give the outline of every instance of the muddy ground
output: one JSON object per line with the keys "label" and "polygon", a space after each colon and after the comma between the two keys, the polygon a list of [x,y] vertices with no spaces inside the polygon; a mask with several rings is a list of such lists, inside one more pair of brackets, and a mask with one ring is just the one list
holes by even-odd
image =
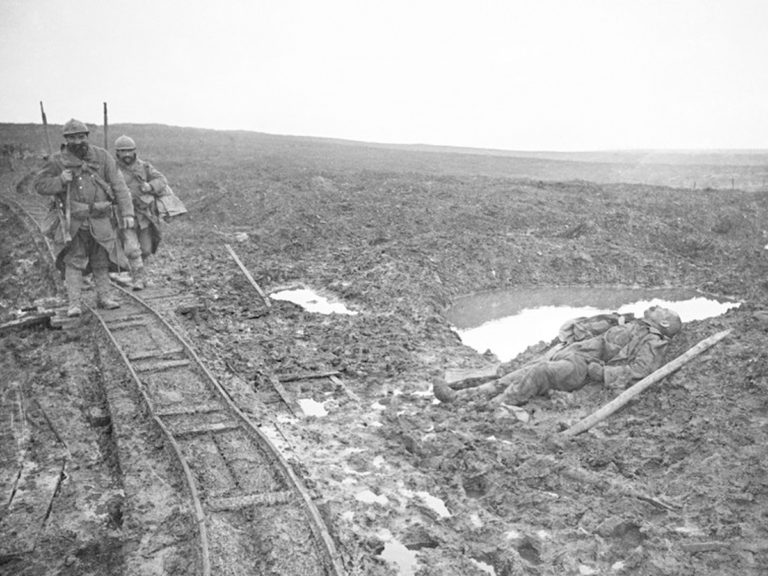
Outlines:
{"label": "muddy ground", "polygon": [[[448,153],[402,152],[350,144],[157,127],[127,127],[143,155],[163,171],[191,213],[167,226],[161,250],[150,263],[150,283],[194,292],[201,306],[195,314],[173,314],[171,320],[193,343],[206,363],[229,389],[266,387],[266,375],[337,371],[351,394],[305,388],[300,394],[324,403],[327,417],[279,418],[291,458],[317,500],[350,575],[609,574],[676,575],[764,574],[768,569],[768,321],[768,253],[764,248],[768,194],[736,190],[688,189],[587,181],[593,166],[584,164],[582,180],[546,181],[543,167],[514,159],[478,160]],[[686,324],[670,350],[675,357],[710,335],[730,327],[731,335],[594,429],[569,441],[560,432],[616,395],[593,384],[575,393],[538,399],[526,406],[528,422],[480,404],[445,405],[431,395],[431,378],[452,368],[485,368],[496,360],[463,346],[444,317],[452,298],[478,290],[552,286],[689,287],[742,300],[742,306],[718,318]],[[186,566],[125,566],[124,552],[140,540],[142,528],[129,520],[117,440],[104,414],[108,414],[99,331],[88,321],[76,331],[28,328],[0,334],[3,414],[17,415],[2,428],[3,480],[22,462],[49,469],[60,486],[45,518],[32,508],[23,527],[2,508],[0,574],[186,574]],[[54,295],[39,256],[4,209],[0,216],[0,310],[5,318],[38,298]],[[341,299],[356,315],[317,315],[280,300],[268,310],[226,250],[229,243],[265,292],[302,285]],[[40,162],[32,156],[3,166],[2,185],[9,191]],[[39,133],[12,125],[4,134],[33,149]],[[414,565],[395,564],[381,556],[400,544]],[[186,523],[177,522],[175,540],[183,539]]]}

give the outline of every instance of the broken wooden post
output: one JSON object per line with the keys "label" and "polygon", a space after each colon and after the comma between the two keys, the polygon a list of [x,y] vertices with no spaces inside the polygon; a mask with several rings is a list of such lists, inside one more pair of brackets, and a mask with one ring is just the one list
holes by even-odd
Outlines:
{"label": "broken wooden post", "polygon": [[621,408],[645,390],[678,369],[693,358],[711,347],[731,333],[730,329],[718,333],[703,340],[683,354],[674,359],[644,378],[622,393],[610,402],[595,412],[564,431],[562,434],[569,437],[574,436],[589,429]]}
{"label": "broken wooden post", "polygon": [[271,303],[266,295],[240,260],[234,251],[229,244],[225,244],[225,246],[234,260],[240,268],[253,287],[255,288],[257,292],[260,296],[264,303],[267,308],[271,308]]}

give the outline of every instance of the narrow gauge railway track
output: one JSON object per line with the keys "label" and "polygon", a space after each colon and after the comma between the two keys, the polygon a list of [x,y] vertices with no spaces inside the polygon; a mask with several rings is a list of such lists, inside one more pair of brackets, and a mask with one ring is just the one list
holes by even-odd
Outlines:
{"label": "narrow gauge railway track", "polygon": [[[145,290],[142,297],[118,287],[123,293],[122,306],[114,310],[90,309],[124,363],[145,406],[147,415],[162,432],[184,475],[191,510],[198,532],[199,574],[339,576],[344,573],[335,545],[308,491],[289,464],[268,438],[234,403],[187,342],[150,304],[152,300],[167,297],[167,290]],[[23,222],[39,241],[44,241],[39,224],[48,212],[45,204],[34,194],[3,195],[0,200],[24,211]],[[51,260],[52,276],[56,272]]]}
{"label": "narrow gauge railway track", "polygon": [[[333,542],[308,492],[287,462],[268,439],[233,402],[183,338],[144,300],[164,297],[163,291],[147,291],[144,299],[124,290],[123,306],[114,310],[93,310],[126,365],[154,421],[163,431],[183,468],[200,532],[203,574],[235,573],[312,574],[335,575],[343,573]],[[248,551],[256,571],[232,571],[233,546]]]}

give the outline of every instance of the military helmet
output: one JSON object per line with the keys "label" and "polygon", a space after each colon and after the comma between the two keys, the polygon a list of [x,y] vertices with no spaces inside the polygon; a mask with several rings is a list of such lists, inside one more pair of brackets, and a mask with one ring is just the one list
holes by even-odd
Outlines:
{"label": "military helmet", "polygon": [[136,145],[133,139],[125,135],[122,135],[115,140],[115,150],[136,150]]}
{"label": "military helmet", "polygon": [[650,323],[657,327],[661,333],[668,337],[673,337],[681,331],[682,327],[682,322],[678,314],[671,310],[657,306],[653,306],[644,312],[644,318]]}
{"label": "military helmet", "polygon": [[82,122],[75,119],[71,119],[65,123],[63,127],[62,134],[65,136],[77,134],[88,134],[89,130],[87,126]]}

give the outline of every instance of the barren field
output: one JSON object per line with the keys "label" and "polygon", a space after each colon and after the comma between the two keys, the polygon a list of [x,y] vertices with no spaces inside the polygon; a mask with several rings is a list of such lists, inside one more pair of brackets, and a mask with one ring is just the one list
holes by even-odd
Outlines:
{"label": "barren field", "polygon": [[[170,318],[247,413],[273,415],[253,403],[270,372],[280,375],[337,371],[349,393],[307,389],[300,394],[325,404],[326,417],[279,418],[287,456],[313,494],[350,575],[726,575],[756,575],[768,573],[768,251],[764,249],[768,193],[760,192],[766,157],[743,159],[631,164],[619,174],[611,162],[383,147],[355,143],[152,126],[117,126],[109,134],[133,136],[142,156],[164,172],[190,214],[168,225],[158,254],[149,264],[150,283],[190,291],[202,304],[195,314],[172,314]],[[125,467],[162,443],[138,422],[133,439],[122,437],[104,416],[114,412],[104,389],[121,378],[88,318],[77,331],[27,328],[0,333],[1,479],[5,486],[22,465],[50,469],[59,486],[42,517],[31,502],[27,522],[0,507],[0,574],[54,575],[188,574],[183,547],[193,539],[173,483],[148,480],[144,489],[125,485]],[[551,286],[684,287],[735,298],[744,303],[721,317],[687,324],[672,345],[671,358],[722,329],[733,329],[730,336],[589,432],[568,440],[561,430],[609,401],[617,393],[595,386],[527,404],[528,422],[479,404],[443,405],[431,395],[431,378],[449,369],[489,367],[495,360],[463,346],[443,315],[454,298],[468,293],[506,288]],[[40,256],[8,211],[0,211],[0,312],[3,322],[36,299],[55,295]],[[340,298],[356,315],[318,315],[281,300],[267,308],[225,249],[229,243],[265,292],[300,286]],[[40,164],[41,128],[29,125],[1,125],[0,140],[29,153],[2,164],[1,184],[8,194],[32,194],[20,181]],[[151,528],[158,545],[178,550],[162,566],[126,564],[125,557]],[[135,522],[152,508],[158,520],[151,526]],[[96,130],[90,141],[103,145]]]}

